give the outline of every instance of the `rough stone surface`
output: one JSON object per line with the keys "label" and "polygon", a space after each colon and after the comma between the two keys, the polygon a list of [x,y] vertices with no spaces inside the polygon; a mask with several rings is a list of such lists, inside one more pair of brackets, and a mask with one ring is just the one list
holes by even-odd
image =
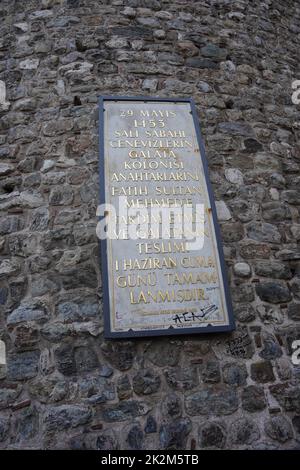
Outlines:
{"label": "rough stone surface", "polygon": [[226,435],[225,430],[223,426],[215,422],[210,422],[212,423],[207,423],[199,427],[199,442],[200,448],[218,448],[220,449],[224,447],[226,440]]}
{"label": "rough stone surface", "polygon": [[152,371],[148,369],[149,370],[142,370],[137,373],[133,378],[133,388],[134,392],[138,395],[148,395],[157,392],[159,389],[161,381],[160,377]]}
{"label": "rough stone surface", "polygon": [[267,404],[263,387],[254,385],[250,385],[244,388],[241,395],[242,401],[242,408],[249,412],[255,412],[260,411],[266,408]]}
{"label": "rough stone surface", "polygon": [[[299,106],[291,101],[292,83],[299,73],[299,2],[290,0],[240,2],[208,0],[204,2],[160,0],[51,0],[20,2],[1,0],[0,83],[0,338],[5,344],[7,364],[0,364],[0,448],[69,449],[276,449],[299,448],[300,428],[300,368],[292,363],[292,342],[300,338],[300,295]],[[98,95],[149,95],[167,98],[193,97],[199,116],[218,213],[237,330],[229,334],[110,341],[103,338],[103,303],[102,280],[96,233],[98,194]]]}
{"label": "rough stone surface", "polygon": [[275,440],[283,443],[291,439],[293,435],[292,427],[289,421],[283,416],[275,416],[269,420],[265,424],[265,431],[268,436]]}
{"label": "rough stone surface", "polygon": [[233,422],[229,431],[233,444],[236,445],[251,444],[259,439],[260,435],[259,429],[254,420],[247,418],[243,417]]}
{"label": "rough stone surface", "polygon": [[217,387],[203,387],[198,391],[190,395],[187,395],[185,399],[185,404],[186,410],[189,415],[208,415],[212,413],[218,415],[226,415],[234,413],[238,407],[238,397],[235,389],[227,386],[221,386]]}
{"label": "rough stone surface", "polygon": [[181,418],[183,419],[176,420],[170,423],[164,424],[160,427],[159,434],[160,443],[163,449],[180,449],[185,448],[188,436],[192,428],[191,420],[187,418]]}
{"label": "rough stone surface", "polygon": [[262,383],[266,383],[271,382],[275,380],[275,377],[273,371],[272,365],[270,361],[263,361],[251,364],[251,377],[255,382]]}
{"label": "rough stone surface", "polygon": [[292,298],[291,294],[287,286],[283,284],[280,284],[276,282],[262,282],[256,286],[256,290],[257,294],[262,301],[273,303],[280,303],[289,302]]}

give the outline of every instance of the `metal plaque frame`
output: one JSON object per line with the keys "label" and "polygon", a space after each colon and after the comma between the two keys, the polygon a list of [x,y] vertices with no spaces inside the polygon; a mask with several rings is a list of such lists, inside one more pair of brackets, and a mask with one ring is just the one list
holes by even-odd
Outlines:
{"label": "metal plaque frame", "polygon": [[105,338],[130,338],[141,337],[203,334],[210,333],[229,332],[235,330],[235,324],[225,261],[222,246],[220,227],[217,219],[217,215],[212,186],[209,178],[208,165],[195,104],[193,98],[167,98],[143,96],[131,96],[105,95],[99,97],[99,170],[100,194],[99,201],[101,205],[105,203],[105,169],[104,123],[105,101],[131,101],[156,102],[189,103],[194,124],[197,140],[199,146],[209,200],[212,212],[212,217],[217,245],[217,252],[220,264],[224,290],[224,294],[228,316],[228,325],[214,326],[210,325],[203,327],[197,327],[175,328],[171,326],[167,329],[152,329],[140,331],[129,330],[124,332],[115,332],[111,330],[110,315],[109,288],[107,245],[106,239],[100,241],[101,255],[102,279],[103,301],[104,327],[104,334]]}

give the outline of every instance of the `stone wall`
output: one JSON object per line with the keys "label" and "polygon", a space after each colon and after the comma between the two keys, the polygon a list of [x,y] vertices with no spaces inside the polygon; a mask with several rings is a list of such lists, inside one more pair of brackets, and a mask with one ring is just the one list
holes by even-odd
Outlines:
{"label": "stone wall", "polygon": [[[300,428],[300,369],[291,362],[291,342],[300,337],[300,255],[299,186],[300,182],[299,107],[291,102],[292,80],[299,79],[300,7],[299,0],[177,0],[14,0],[1,0],[0,79],[1,117],[0,144],[0,337],[7,349],[7,366],[0,365],[0,448],[134,449],[277,448],[299,448]],[[103,340],[101,276],[95,230],[98,192],[98,136],[97,97],[102,94],[151,95],[166,97],[195,97],[203,131],[219,215],[237,326],[233,334],[127,341]]]}

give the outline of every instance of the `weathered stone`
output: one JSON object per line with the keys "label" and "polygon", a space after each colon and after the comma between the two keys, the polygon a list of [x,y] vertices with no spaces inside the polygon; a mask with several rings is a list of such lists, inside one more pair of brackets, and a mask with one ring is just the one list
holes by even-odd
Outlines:
{"label": "weathered stone", "polygon": [[207,423],[199,427],[199,442],[200,448],[216,448],[220,449],[225,446],[226,438],[225,430],[223,426],[215,422],[210,422],[212,423]]}
{"label": "weathered stone", "polygon": [[279,195],[279,191],[275,188],[270,188],[269,193],[272,200],[277,201],[278,201],[280,197]]}
{"label": "weathered stone", "polygon": [[281,357],[283,353],[280,347],[276,338],[272,335],[266,332],[265,331],[262,335],[263,345],[263,349],[260,351],[259,356],[266,360],[272,360]]}
{"label": "weathered stone", "polygon": [[300,278],[294,278],[291,284],[291,289],[294,296],[296,300],[300,300]]}
{"label": "weathered stone", "polygon": [[171,394],[166,395],[162,402],[162,411],[164,416],[171,418],[176,418],[181,416],[182,412],[182,407],[180,399],[175,393],[171,393]]}
{"label": "weathered stone", "polygon": [[72,203],[74,195],[73,191],[71,187],[64,186],[63,188],[55,188],[51,191],[49,199],[49,203],[52,205],[69,205]]}
{"label": "weathered stone", "polygon": [[263,387],[254,385],[251,385],[243,389],[241,397],[242,399],[242,408],[249,412],[255,412],[263,410],[266,406],[266,400]]}
{"label": "weathered stone", "polygon": [[9,420],[9,418],[5,417],[1,417],[0,420],[0,442],[2,442],[7,439],[8,439],[9,435],[8,435],[10,423]]}
{"label": "weathered stone", "polygon": [[2,385],[1,383],[0,394],[0,409],[2,409],[6,408],[12,404],[18,397],[21,393],[22,389],[21,385],[4,384]]}
{"label": "weathered stone", "polygon": [[37,345],[40,339],[39,334],[39,329],[35,326],[20,324],[22,325],[17,325],[14,329],[13,333],[11,335],[14,345],[17,350],[30,349]]}
{"label": "weathered stone", "polygon": [[244,359],[248,358],[252,358],[254,352],[254,348],[253,343],[249,334],[247,327],[239,327],[233,332],[227,338],[222,341],[218,341],[217,343],[213,345],[213,350],[217,356],[220,361],[224,356]]}
{"label": "weathered stone", "polygon": [[221,61],[226,59],[227,54],[227,50],[219,47],[217,45],[213,44],[206,44],[208,45],[201,47],[200,52],[203,57],[207,57],[217,61]]}
{"label": "weathered stone", "polygon": [[149,407],[145,403],[131,400],[133,401],[123,401],[116,405],[111,406],[103,410],[102,415],[104,421],[109,422],[120,422],[140,416],[146,415],[149,411]]}
{"label": "weathered stone", "polygon": [[80,398],[84,398],[87,404],[95,405],[104,403],[111,400],[115,400],[115,391],[113,385],[103,377],[93,376],[89,375],[82,378],[78,387],[79,395]]}
{"label": "weathered stone", "polygon": [[20,352],[19,354],[8,355],[8,371],[7,375],[10,380],[26,380],[32,378],[36,376],[38,372],[38,366],[40,354],[41,353],[37,350],[33,351]]}
{"label": "weathered stone", "polygon": [[113,374],[113,369],[106,365],[101,365],[99,370],[99,374],[101,377],[105,377],[107,378],[112,376]]}
{"label": "weathered stone", "polygon": [[292,298],[291,294],[288,288],[283,284],[278,283],[274,282],[262,282],[256,285],[256,290],[257,294],[262,301],[273,303],[278,303],[289,302]]}
{"label": "weathered stone", "polygon": [[12,312],[7,318],[7,325],[13,325],[24,322],[34,321],[38,323],[43,323],[48,320],[49,316],[48,310],[46,306],[43,302],[37,302],[31,301],[33,302],[25,302]]}
{"label": "weathered stone", "polygon": [[1,287],[0,290],[0,305],[5,305],[7,301],[8,297],[8,294],[9,292],[7,287]]}
{"label": "weathered stone", "polygon": [[99,303],[96,297],[89,297],[85,296],[85,298],[81,297],[80,299],[74,299],[74,301],[67,301],[61,302],[56,306],[56,310],[57,318],[61,321],[65,323],[69,323],[77,321],[85,321],[94,320],[99,314]]}
{"label": "weathered stone", "polygon": [[47,159],[43,161],[43,164],[41,168],[41,172],[45,173],[46,172],[47,172],[53,168],[55,166],[56,162],[53,160]]}
{"label": "weathered stone", "polygon": [[274,169],[272,170],[278,171],[279,170],[281,165],[279,159],[272,156],[267,153],[258,153],[254,158],[254,163],[256,168],[258,169],[265,170],[269,170]]}
{"label": "weathered stone", "polygon": [[249,265],[249,264],[243,262],[239,262],[234,265],[234,272],[237,276],[242,277],[249,277],[251,274],[251,269]]}
{"label": "weathered stone", "polygon": [[4,235],[20,231],[24,228],[24,220],[21,216],[11,215],[0,219],[0,235]]}
{"label": "weathered stone", "polygon": [[231,292],[232,298],[234,302],[250,302],[254,301],[255,296],[254,293],[254,289],[252,285],[250,284],[241,284],[241,285],[234,287],[232,287]]}
{"label": "weathered stone", "polygon": [[11,254],[15,256],[20,256],[26,258],[36,253],[37,248],[38,244],[38,237],[36,233],[31,233],[26,235],[24,234],[15,234],[9,237],[8,243]]}
{"label": "weathered stone", "polygon": [[160,427],[159,434],[160,443],[163,449],[181,449],[185,448],[186,444],[187,438],[192,429],[192,425],[191,421],[187,418],[182,418],[169,423],[164,424]]}
{"label": "weathered stone", "polygon": [[259,383],[266,383],[275,381],[272,365],[270,361],[260,361],[262,362],[252,363],[250,368],[251,376],[252,380]]}
{"label": "weathered stone", "polygon": [[181,342],[179,341],[154,340],[150,345],[150,347],[146,350],[145,354],[150,360],[154,365],[161,367],[170,366],[174,366],[178,363],[180,356]]}
{"label": "weathered stone", "polygon": [[239,222],[232,222],[230,223],[224,223],[221,230],[222,234],[223,241],[226,243],[230,243],[239,241],[240,240],[244,237],[244,230],[243,225]]}
{"label": "weathered stone", "polygon": [[242,323],[249,323],[255,319],[256,317],[255,311],[253,307],[251,305],[247,304],[241,304],[234,308],[234,313],[236,318]]}
{"label": "weathered stone", "polygon": [[192,41],[181,41],[176,44],[176,47],[179,52],[180,53],[185,57],[191,57],[196,56],[199,52],[199,50]]}
{"label": "weathered stone", "polygon": [[38,68],[39,64],[39,59],[27,59],[22,61],[21,61],[19,65],[20,69],[27,70],[34,70]]}
{"label": "weathered stone", "polygon": [[31,290],[32,288],[32,296],[35,297],[39,297],[43,296],[47,294],[53,294],[59,291],[60,289],[59,279],[53,274],[52,276],[50,273],[47,277],[41,276],[33,276],[32,279]]}
{"label": "weathered stone", "polygon": [[159,39],[164,39],[166,36],[166,32],[164,30],[160,29],[156,30],[153,33],[154,38]]}
{"label": "weathered stone", "polygon": [[125,16],[129,18],[135,18],[136,16],[136,10],[133,8],[129,7],[125,7],[120,13]]}
{"label": "weathered stone", "polygon": [[51,342],[59,342],[71,334],[71,330],[68,326],[58,322],[54,322],[56,323],[48,323],[44,326],[42,327],[40,331],[42,337]]}
{"label": "weathered stone", "polygon": [[243,143],[244,146],[243,153],[252,154],[250,153],[255,153],[259,151],[263,150],[263,148],[262,144],[255,139],[251,138],[247,138],[249,139],[245,139]]}
{"label": "weathered stone", "polygon": [[207,361],[201,369],[201,373],[203,382],[208,383],[216,383],[220,382],[221,377],[219,363],[215,361]]}
{"label": "weathered stone", "polygon": [[118,380],[117,386],[117,390],[118,396],[120,400],[129,399],[132,395],[132,387],[129,379],[127,375],[120,377]]}
{"label": "weathered stone", "polygon": [[286,411],[295,411],[296,413],[300,413],[300,386],[290,386],[284,383],[282,384],[278,384],[270,386],[270,392],[276,399],[280,405]]}
{"label": "weathered stone", "polygon": [[97,368],[99,366],[99,362],[97,356],[95,352],[92,348],[84,347],[86,346],[83,346],[75,348],[74,353],[74,358],[76,366],[76,371],[80,372],[83,371],[83,372],[90,371]]}
{"label": "weathered stone", "polygon": [[235,199],[230,202],[230,208],[233,214],[234,218],[235,218],[244,223],[248,222],[254,218],[259,211],[259,207],[257,203],[250,202],[250,200],[246,201],[239,199]]}
{"label": "weathered stone", "polygon": [[225,176],[227,180],[228,181],[233,184],[235,184],[239,186],[243,185],[244,181],[242,172],[239,169],[235,168],[225,169]]}
{"label": "weathered stone", "polygon": [[57,365],[58,371],[67,376],[71,375],[76,373],[76,365],[74,355],[74,351],[72,345],[68,344],[62,344],[56,349],[55,353],[55,357]]}
{"label": "weathered stone", "polygon": [[217,215],[219,221],[226,221],[231,219],[232,217],[228,208],[225,202],[223,201],[216,201],[216,205]]}
{"label": "weathered stone", "polygon": [[39,416],[37,411],[35,407],[30,407],[23,410],[22,409],[16,418],[15,416],[16,422],[17,420],[16,427],[17,442],[26,442],[30,439],[37,435],[39,428]]}
{"label": "weathered stone", "polygon": [[[45,136],[52,137],[56,135],[60,135],[70,131],[73,127],[74,124],[72,120],[68,119],[59,119],[56,121],[50,121],[43,126],[43,132]],[[80,63],[80,66],[82,70],[83,68],[83,63]],[[77,73],[80,73],[81,69],[78,69]],[[71,67],[71,63],[70,65],[67,67]]]}
{"label": "weathered stone", "polygon": [[201,80],[197,83],[197,87],[200,91],[204,93],[208,93],[208,92],[212,91],[212,90],[208,83]]}
{"label": "weathered stone", "polygon": [[76,405],[62,405],[55,407],[51,407],[46,411],[43,419],[43,423],[47,432],[53,432],[67,429],[76,427],[84,424],[90,421],[92,415],[91,410],[87,407]]}
{"label": "weathered stone", "polygon": [[196,367],[190,367],[186,368],[168,368],[165,372],[166,381],[170,387],[176,390],[189,390],[197,386],[199,381]]}
{"label": "weathered stone", "polygon": [[288,307],[287,313],[289,318],[292,320],[296,321],[300,321],[300,303],[290,303]]}
{"label": "weathered stone", "polygon": [[242,245],[240,249],[241,256],[244,258],[249,259],[260,258],[264,258],[269,259],[270,253],[270,248],[268,245],[264,244],[253,244],[248,242],[246,245]]}
{"label": "weathered stone", "polygon": [[272,306],[268,305],[262,305],[264,304],[260,305],[256,308],[260,318],[264,324],[274,323],[275,324],[279,324],[283,323],[283,315],[281,312],[279,307]]}
{"label": "weathered stone", "polygon": [[[5,82],[1,80],[0,83],[0,111],[7,111],[10,107],[10,102],[6,100],[6,86]],[[0,169],[0,173],[1,175],[1,171]]]}
{"label": "weathered stone", "polygon": [[222,415],[228,415],[234,413],[238,407],[238,397],[235,389],[226,385],[209,387],[203,387],[198,391],[185,397],[185,407],[188,414],[193,416],[196,415],[207,415],[211,414]]}
{"label": "weathered stone", "polygon": [[260,437],[260,433],[258,427],[253,420],[243,417],[233,422],[229,430],[231,440],[233,444],[239,445],[250,444],[259,439]]}
{"label": "weathered stone", "polygon": [[158,80],[156,79],[145,79],[143,82],[142,87],[143,89],[148,91],[151,92],[155,92],[157,89],[158,84]]}
{"label": "weathered stone", "polygon": [[109,48],[115,48],[119,49],[127,47],[128,43],[127,40],[121,37],[114,37],[107,42],[106,41],[106,46]]}
{"label": "weathered stone", "polygon": [[275,261],[269,260],[267,261],[261,260],[255,262],[255,274],[259,276],[268,277],[276,279],[291,279],[292,275],[291,271],[288,265]]}
{"label": "weathered stone", "polygon": [[19,305],[22,300],[25,296],[27,291],[28,286],[28,282],[27,278],[20,277],[13,281],[10,281],[10,295],[12,302],[12,306]]}
{"label": "weathered stone", "polygon": [[141,395],[146,395],[154,393],[158,391],[161,383],[160,376],[155,374],[152,370],[148,369],[141,369],[133,378],[133,389],[136,394]]}
{"label": "weathered stone", "polygon": [[300,416],[296,416],[292,419],[292,423],[295,431],[299,436],[300,434]]}
{"label": "weathered stone", "polygon": [[278,441],[283,443],[291,439],[293,435],[292,427],[289,421],[283,416],[279,415],[280,416],[275,416],[265,422],[265,426],[264,427],[266,434],[274,440]]}
{"label": "weathered stone", "polygon": [[187,66],[190,67],[198,68],[203,69],[218,69],[218,63],[209,59],[194,57],[190,57],[192,58],[187,58],[186,63]]}
{"label": "weathered stone", "polygon": [[282,199],[290,204],[295,205],[299,205],[300,203],[300,191],[296,190],[285,190],[287,191],[282,191]]}
{"label": "weathered stone", "polygon": [[115,367],[120,370],[123,371],[130,369],[132,367],[134,359],[136,352],[136,344],[133,342],[126,341],[122,342],[106,342],[102,347],[102,351],[107,360]]}
{"label": "weathered stone", "polygon": [[47,229],[49,222],[49,212],[47,208],[39,208],[34,211],[32,215],[30,229],[33,231],[42,231]]}
{"label": "weathered stone", "polygon": [[276,362],[276,369],[279,377],[282,381],[286,381],[290,379],[292,375],[291,366],[291,362],[288,358],[284,357],[280,357]]}
{"label": "weathered stone", "polygon": [[61,280],[63,287],[67,290],[85,287],[95,289],[97,285],[97,276],[94,265],[90,263],[82,263],[76,265],[76,268],[72,267],[64,269],[61,275]]}
{"label": "weathered stone", "polygon": [[53,11],[45,9],[46,10],[37,10],[30,13],[29,18],[31,20],[43,19],[51,17],[53,15]]}
{"label": "weathered stone", "polygon": [[109,431],[105,431],[105,432],[97,436],[96,441],[96,446],[95,446],[97,450],[117,450],[119,446],[116,438],[113,432]]}
{"label": "weathered stone", "polygon": [[268,223],[255,223],[250,225],[247,232],[249,237],[250,238],[257,241],[261,242],[276,243],[280,243],[281,239],[281,235],[276,227]]}
{"label": "weathered stone", "polygon": [[246,385],[246,380],[248,376],[247,370],[245,364],[229,363],[225,364],[222,371],[223,377],[224,382],[232,386],[239,386]]}
{"label": "weathered stone", "polygon": [[144,430],[146,434],[156,433],[157,431],[157,424],[154,417],[150,415],[151,416],[148,416],[145,428]]}
{"label": "weathered stone", "polygon": [[262,204],[263,213],[263,218],[268,222],[274,223],[284,221],[290,219],[291,219],[291,214],[290,210],[288,206],[279,202],[270,202]]}
{"label": "weathered stone", "polygon": [[253,136],[253,131],[251,127],[247,123],[241,122],[223,122],[218,125],[218,127],[219,131],[230,134],[234,135],[238,135],[242,136],[249,137]]}
{"label": "weathered stone", "polygon": [[126,440],[130,449],[139,450],[143,449],[143,445],[144,435],[140,425],[136,424],[137,425],[132,426],[128,433]]}
{"label": "weathered stone", "polygon": [[3,259],[0,265],[0,280],[1,278],[5,278],[7,277],[18,273],[20,269],[20,267],[17,261],[5,259],[4,261]]}

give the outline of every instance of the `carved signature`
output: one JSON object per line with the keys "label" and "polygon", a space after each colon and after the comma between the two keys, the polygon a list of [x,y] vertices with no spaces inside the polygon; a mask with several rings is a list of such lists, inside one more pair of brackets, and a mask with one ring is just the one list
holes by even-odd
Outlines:
{"label": "carved signature", "polygon": [[175,324],[194,321],[199,320],[210,314],[211,314],[218,310],[218,308],[214,303],[210,305],[200,309],[202,313],[186,312],[180,313],[182,314],[176,314],[173,318],[173,322],[174,320]]}

